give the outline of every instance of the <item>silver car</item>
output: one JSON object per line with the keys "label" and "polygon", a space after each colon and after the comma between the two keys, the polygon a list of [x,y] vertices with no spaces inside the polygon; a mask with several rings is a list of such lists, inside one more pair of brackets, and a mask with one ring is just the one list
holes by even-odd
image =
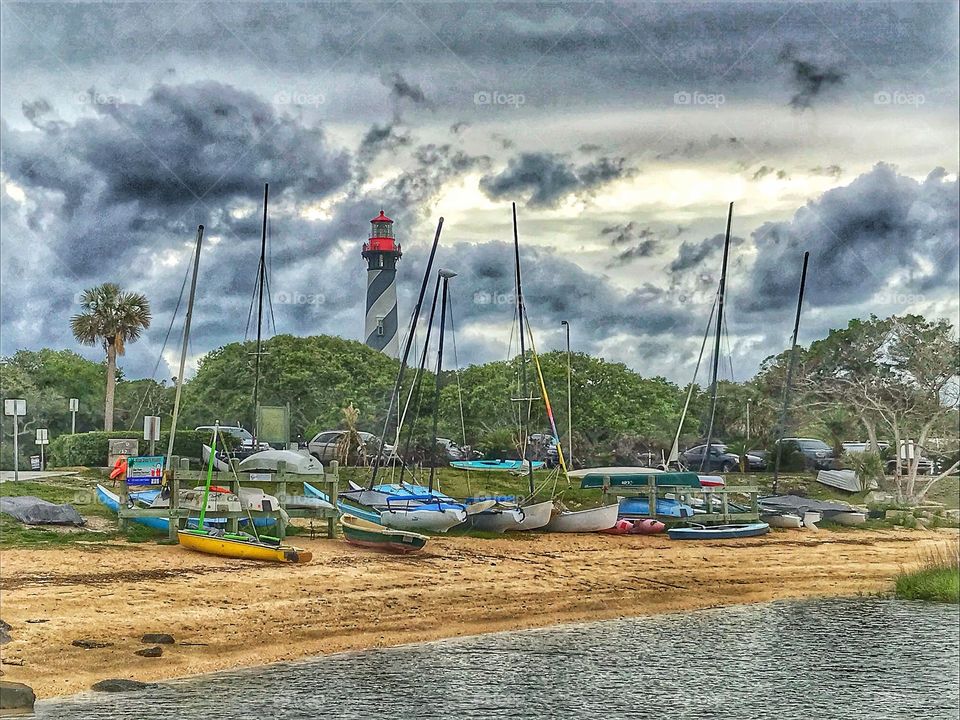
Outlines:
{"label": "silver car", "polygon": [[[307,445],[309,453],[325,464],[337,459],[337,446],[341,438],[348,431],[342,430],[332,430],[320,432]],[[370,460],[376,456],[379,439],[371,433],[361,431],[357,432],[365,447],[367,456]],[[392,445],[384,444],[384,458],[388,458],[393,455],[394,449]]]}

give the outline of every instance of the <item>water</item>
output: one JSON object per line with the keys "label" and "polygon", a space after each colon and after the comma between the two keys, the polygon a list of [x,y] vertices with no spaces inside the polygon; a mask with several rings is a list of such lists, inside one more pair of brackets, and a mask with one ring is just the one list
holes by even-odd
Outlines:
{"label": "water", "polygon": [[117,695],[92,694],[38,703],[36,717],[63,720],[207,718],[278,718],[304,720],[319,718],[435,719],[646,718],[688,720],[713,718],[926,719],[956,720],[960,714],[960,626],[957,607],[875,599],[834,599],[774,603],[491,635],[332,656],[298,662],[169,682],[152,692]]}

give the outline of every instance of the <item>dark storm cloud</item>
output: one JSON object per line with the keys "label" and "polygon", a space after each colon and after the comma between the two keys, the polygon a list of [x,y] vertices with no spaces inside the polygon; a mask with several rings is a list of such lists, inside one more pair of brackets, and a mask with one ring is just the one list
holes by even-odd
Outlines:
{"label": "dark storm cloud", "polygon": [[[566,319],[575,324],[581,347],[588,352],[620,333],[636,336],[658,336],[672,333],[685,334],[700,320],[691,316],[690,310],[670,291],[647,284],[630,291],[622,290],[602,275],[590,272],[546,249],[521,246],[521,256],[524,297],[530,319],[538,328],[558,327],[561,320]],[[494,241],[480,244],[461,244],[457,247],[456,264],[450,267],[460,273],[455,281],[458,295],[458,314],[466,327],[482,328],[495,323],[509,324],[514,316],[515,280],[512,262],[513,250],[512,244]]]}
{"label": "dark storm cloud", "polygon": [[[75,292],[99,282],[116,279],[148,294],[158,321],[125,362],[137,372],[149,372],[159,351],[159,341],[174,306],[197,224],[207,226],[192,345],[196,353],[243,337],[259,250],[263,179],[272,183],[268,250],[272,279],[270,288],[279,330],[304,334],[324,332],[350,336],[362,327],[363,263],[359,253],[371,217],[384,206],[397,221],[404,243],[426,241],[411,234],[421,222],[436,222],[429,216],[432,199],[446,184],[469,170],[487,167],[488,157],[470,155],[447,144],[410,144],[400,176],[375,189],[364,189],[346,150],[331,147],[321,129],[277,113],[254,96],[223,85],[156,86],[141,104],[127,103],[65,125],[62,132],[12,130],[4,124],[5,172],[31,199],[19,205],[4,197],[4,287],[25,301],[3,307],[5,344],[30,345],[40,342],[67,342]],[[334,193],[345,193],[325,219],[307,220],[297,211]],[[171,253],[180,253],[167,271],[157,264]],[[54,273],[57,280],[36,284],[37,272]],[[401,294],[417,271],[402,274]],[[32,316],[50,319],[50,328],[28,319]],[[29,336],[11,329],[30,324]],[[13,236],[22,239],[19,247],[8,244]]]}
{"label": "dark storm cloud", "polygon": [[758,181],[768,176],[773,175],[778,179],[784,179],[788,177],[786,170],[777,170],[767,165],[763,165],[755,171],[751,177],[751,180]]}
{"label": "dark storm cloud", "polygon": [[627,166],[624,158],[601,157],[592,162],[578,166],[557,153],[522,153],[519,157],[510,159],[506,168],[499,173],[487,175],[481,178],[480,187],[488,197],[493,199],[514,198],[523,195],[531,206],[554,206],[571,194],[588,194],[603,184],[632,175],[634,171]]}
{"label": "dark storm cloud", "polygon": [[407,99],[411,101],[415,104],[420,104],[426,102],[427,98],[419,85],[413,84],[408,81],[398,72],[394,72],[384,76],[384,83],[390,90],[391,96],[398,100]]}
{"label": "dark storm cloud", "polygon": [[[721,262],[724,240],[724,234],[719,234],[699,241],[682,241],[677,256],[669,265],[669,272],[674,273],[681,273],[691,270],[711,266],[715,264],[718,269]],[[731,235],[730,241],[731,247],[742,245],[745,240],[741,237]]]}
{"label": "dark storm cloud", "polygon": [[790,100],[789,105],[796,110],[801,111],[811,108],[817,98],[824,92],[843,83],[847,76],[846,72],[833,65],[826,64],[816,59],[799,57],[796,48],[789,46],[784,49],[779,59],[788,66],[790,74],[789,81],[793,94]]}
{"label": "dark storm cloud", "polygon": [[802,252],[811,251],[807,294],[813,306],[853,305],[885,292],[957,288],[960,245],[958,226],[957,180],[950,181],[943,170],[936,170],[921,182],[898,174],[892,166],[880,164],[848,185],[830,190],[798,211],[790,222],[765,223],[752,234],[757,258],[749,277],[751,288],[749,309],[756,312],[793,303]]}
{"label": "dark storm cloud", "polygon": [[612,247],[616,249],[616,253],[613,259],[608,265],[610,267],[639,258],[649,257],[655,254],[662,246],[662,242],[650,227],[642,227],[633,220],[625,224],[609,226],[601,229],[601,236],[608,238]]}
{"label": "dark storm cloud", "polygon": [[818,166],[810,169],[810,174],[837,178],[843,173],[843,168],[835,164],[827,166]]}

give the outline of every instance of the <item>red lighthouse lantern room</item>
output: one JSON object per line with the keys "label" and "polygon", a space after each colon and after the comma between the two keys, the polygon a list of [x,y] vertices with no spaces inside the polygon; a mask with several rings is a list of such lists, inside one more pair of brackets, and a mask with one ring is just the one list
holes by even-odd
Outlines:
{"label": "red lighthouse lantern room", "polygon": [[384,214],[382,209],[378,216],[371,220],[371,233],[368,242],[364,244],[363,249],[364,258],[369,253],[375,253],[379,252],[394,253],[397,259],[402,255],[400,245],[396,242],[394,234],[393,221]]}

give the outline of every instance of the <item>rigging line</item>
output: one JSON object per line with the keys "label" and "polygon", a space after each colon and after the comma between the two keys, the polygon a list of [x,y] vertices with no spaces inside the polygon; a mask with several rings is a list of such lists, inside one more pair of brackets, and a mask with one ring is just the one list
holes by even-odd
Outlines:
{"label": "rigging line", "polygon": [[274,309],[272,299],[272,295],[269,272],[269,269],[264,277],[265,277],[265,286],[269,312],[269,323],[268,327],[272,327],[272,332],[275,336],[277,332],[276,327]]}
{"label": "rigging line", "polygon": [[[554,439],[557,445],[558,459],[568,485],[570,481],[562,448],[560,444],[559,437],[542,370],[536,348],[531,326],[527,318],[527,329],[529,336],[531,352],[540,386],[545,410],[549,420]],[[523,311],[526,316],[526,310],[524,306]]]}
{"label": "rigging line", "polygon": [[732,357],[732,347],[730,341],[726,315],[723,320],[724,338],[726,345],[727,356],[730,372],[730,378],[731,382],[735,382],[735,378]]}
{"label": "rigging line", "polygon": [[674,462],[679,459],[679,440],[696,382],[713,319],[719,296],[719,292],[714,296],[714,300],[707,323],[703,339],[692,379],[690,383],[678,427],[667,463]]}
{"label": "rigging line", "polygon": [[[467,448],[467,440],[463,404],[461,377],[458,355],[452,303],[452,297],[448,300],[449,312],[449,318],[454,357],[455,373],[457,384],[458,401],[463,442],[463,446]],[[468,496],[472,497],[471,478],[469,466],[466,469],[466,476],[468,492]],[[472,459],[464,457],[464,460]]]}
{"label": "rigging line", "polygon": [[244,337],[245,342],[249,340],[250,328],[252,323],[253,311],[259,287],[259,266],[258,264],[257,278],[255,281],[252,291]]}
{"label": "rigging line", "polygon": [[270,323],[274,336],[277,333],[275,319],[270,281],[270,277],[272,273],[272,219],[268,218],[267,225],[267,264],[266,271],[264,275],[268,302]]}
{"label": "rigging line", "polygon": [[[177,303],[172,314],[157,361],[151,374],[150,379],[155,379],[160,365],[163,360],[163,353],[166,348],[168,342],[177,316],[178,311],[181,305],[193,262],[192,256],[185,271],[185,273]],[[149,388],[146,388],[143,393],[137,409],[132,418],[129,430],[133,430],[136,419],[143,407],[146,397],[149,392]]]}
{"label": "rigging line", "polygon": [[[222,428],[217,423],[216,428],[217,433],[219,433],[221,442],[222,442],[227,460],[228,468],[229,466],[237,484],[237,496],[242,506],[246,512],[249,524],[257,541],[260,542],[259,534],[249,508],[245,504],[240,496],[240,479],[231,457],[229,446],[223,441],[224,439]],[[213,449],[211,449],[211,455],[214,456]]]}

